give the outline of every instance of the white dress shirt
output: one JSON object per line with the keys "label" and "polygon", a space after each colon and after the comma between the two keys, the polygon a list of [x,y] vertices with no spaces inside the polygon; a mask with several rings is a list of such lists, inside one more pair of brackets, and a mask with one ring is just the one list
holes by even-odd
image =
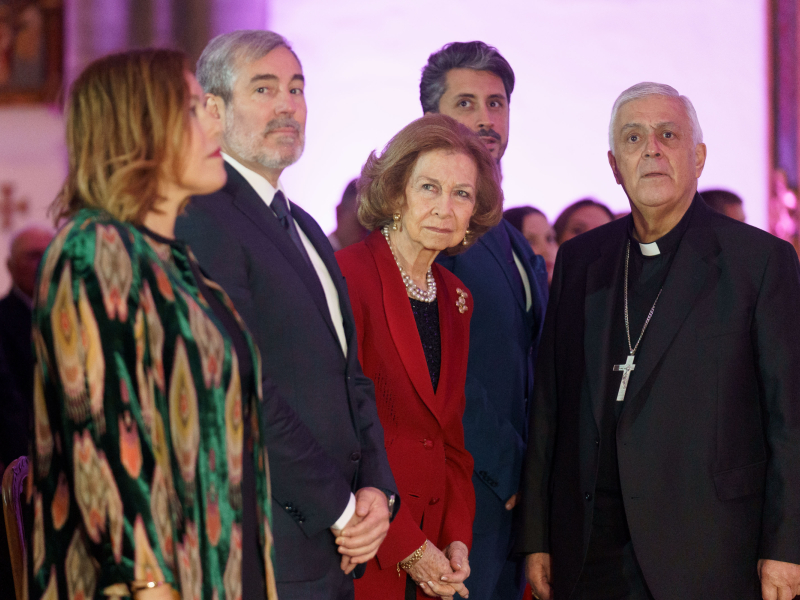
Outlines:
{"label": "white dress shirt", "polygon": [[517,255],[512,248],[512,253],[514,261],[520,273],[524,288],[525,292],[526,300],[526,311],[530,310],[532,305],[532,300],[530,284],[527,274],[524,268],[520,259]]}
{"label": "white dress shirt", "polygon": [[[303,230],[295,221],[296,228],[324,291],[330,315],[344,355],[347,356],[347,345],[338,293],[328,270],[315,248]],[[264,177],[243,165],[227,154],[223,153],[224,160],[241,174],[270,209],[275,193],[280,190],[288,198],[279,180],[277,188],[273,187]],[[347,507],[331,529],[342,530],[355,512],[356,506],[355,496],[351,493]],[[291,214],[291,206],[287,204]]]}

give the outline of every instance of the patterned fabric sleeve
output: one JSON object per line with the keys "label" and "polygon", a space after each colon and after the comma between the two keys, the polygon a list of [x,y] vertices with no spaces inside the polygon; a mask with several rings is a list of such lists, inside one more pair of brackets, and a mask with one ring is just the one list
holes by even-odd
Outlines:
{"label": "patterned fabric sleeve", "polygon": [[134,580],[175,582],[174,529],[170,515],[174,493],[168,446],[168,412],[155,390],[164,387],[164,368],[157,347],[165,334],[153,317],[153,294],[133,253],[133,236],[125,227],[98,222],[70,223],[56,236],[43,261],[34,309],[34,343],[37,356],[34,405],[35,424],[32,470],[33,535],[29,560],[30,598],[91,598],[125,590],[124,585]]}

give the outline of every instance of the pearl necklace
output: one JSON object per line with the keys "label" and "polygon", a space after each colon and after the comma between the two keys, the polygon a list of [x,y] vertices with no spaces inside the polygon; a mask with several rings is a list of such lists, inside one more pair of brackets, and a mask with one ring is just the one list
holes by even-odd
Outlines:
{"label": "pearl necklace", "polygon": [[429,268],[426,279],[428,290],[426,291],[420,288],[405,271],[394,252],[392,245],[389,238],[389,230],[388,226],[384,226],[382,230],[383,235],[386,240],[396,264],[399,270],[409,297],[424,302],[431,303],[436,299],[437,293],[436,283],[432,273],[432,268]]}

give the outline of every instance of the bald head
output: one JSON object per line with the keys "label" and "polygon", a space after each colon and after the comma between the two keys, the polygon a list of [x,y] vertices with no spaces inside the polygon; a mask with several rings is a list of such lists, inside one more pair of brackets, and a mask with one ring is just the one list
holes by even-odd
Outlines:
{"label": "bald head", "polygon": [[36,273],[43,254],[53,237],[53,231],[40,227],[29,227],[20,231],[13,237],[10,248],[10,254],[7,262],[7,266],[14,284],[28,297],[32,297],[35,285]]}

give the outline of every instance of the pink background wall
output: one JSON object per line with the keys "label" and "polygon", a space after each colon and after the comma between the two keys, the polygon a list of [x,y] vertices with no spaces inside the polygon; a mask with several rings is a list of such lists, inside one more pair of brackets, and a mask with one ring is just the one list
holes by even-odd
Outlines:
{"label": "pink background wall", "polygon": [[[641,80],[655,80],[673,85],[694,101],[710,152],[700,187],[725,186],[743,195],[750,224],[766,225],[767,153],[766,0],[311,0],[270,0],[266,19],[270,28],[288,37],[302,60],[306,76],[309,111],[306,152],[300,162],[286,171],[283,180],[291,198],[309,210],[327,232],[335,227],[334,208],[348,179],[357,175],[370,150],[382,148],[394,133],[421,114],[418,96],[419,73],[429,54],[448,42],[480,39],[498,47],[515,69],[518,84],[512,96],[510,144],[503,162],[507,206],[534,204],[554,220],[562,207],[581,196],[592,195],[621,212],[628,202],[607,168],[607,123],[611,106],[619,91]],[[59,115],[46,107],[0,108],[0,179],[17,181],[18,194],[33,201],[28,214],[14,222],[19,227],[42,220],[64,176],[63,126]],[[0,294],[9,284],[5,263],[10,234],[0,233]],[[264,27],[264,10],[253,14],[251,28]]]}
{"label": "pink background wall", "polygon": [[617,211],[627,210],[627,199],[612,177],[606,160],[608,118],[613,101],[624,88],[646,79],[671,84],[694,101],[709,149],[708,160],[700,187],[725,186],[743,195],[750,224],[766,226],[767,154],[766,3],[762,0],[519,0],[383,0],[371,3],[364,0],[288,0],[272,4],[269,27],[289,38],[301,59],[306,76],[309,111],[306,153],[299,163],[285,171],[284,182],[291,198],[313,212],[325,230],[334,229],[334,207],[348,178],[356,175],[371,149],[382,148],[391,136],[421,112],[418,96],[419,73],[429,54],[448,42],[479,39],[496,46],[516,71],[517,85],[511,99],[511,138],[503,163],[506,205],[536,204],[553,220],[565,205],[585,195],[593,195]]}

